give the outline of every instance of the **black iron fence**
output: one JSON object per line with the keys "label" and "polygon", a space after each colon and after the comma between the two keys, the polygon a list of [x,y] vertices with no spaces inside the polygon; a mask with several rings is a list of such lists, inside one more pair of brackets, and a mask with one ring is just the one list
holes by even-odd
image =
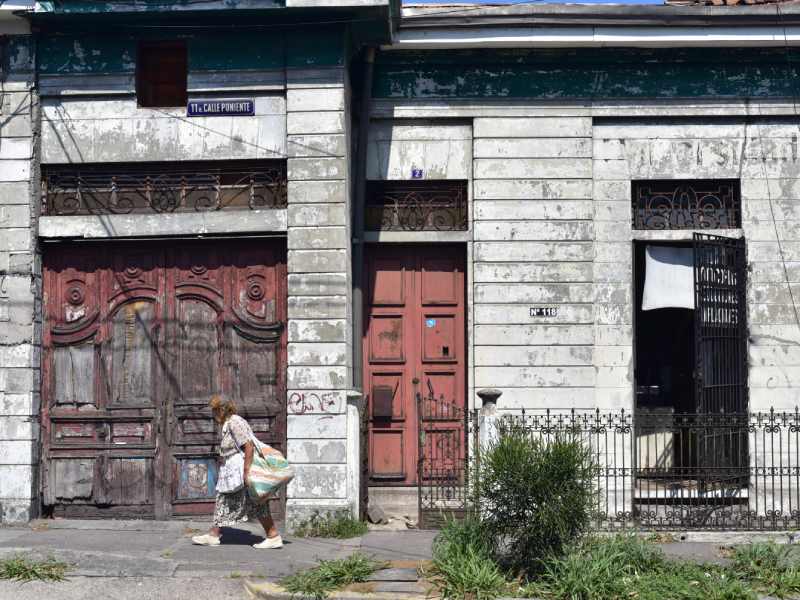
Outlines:
{"label": "black iron fence", "polygon": [[[435,413],[430,413],[420,457],[420,514],[422,527],[435,527],[441,516],[462,514],[472,502],[471,482],[475,480],[482,445],[511,427],[521,427],[532,436],[547,440],[560,436],[579,440],[591,449],[595,465],[596,500],[594,526],[602,530],[628,529],[675,530],[787,530],[800,528],[800,410],[731,414],[677,414],[665,409],[632,412],[556,411],[509,413],[489,419],[465,412],[457,436],[464,440],[464,452],[453,451],[453,425],[452,414],[438,424]],[[444,423],[450,435],[433,434]]]}
{"label": "black iron fence", "polygon": [[665,530],[672,529],[778,530],[795,529],[800,525],[800,411],[782,412],[775,411],[737,414],[677,414],[667,410],[654,409],[633,414],[626,412],[565,412],[523,413],[503,416],[498,423],[498,434],[511,425],[522,427],[532,435],[546,439],[563,436],[579,439],[591,448],[595,464],[597,496],[595,526],[600,529],[632,528]]}

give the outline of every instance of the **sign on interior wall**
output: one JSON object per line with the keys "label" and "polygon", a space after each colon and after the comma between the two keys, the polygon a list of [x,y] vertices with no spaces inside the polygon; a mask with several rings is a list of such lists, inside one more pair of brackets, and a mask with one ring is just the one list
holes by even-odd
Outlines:
{"label": "sign on interior wall", "polygon": [[188,102],[187,107],[187,116],[191,117],[210,116],[251,116],[255,114],[254,103],[254,99],[226,99],[224,100],[193,100]]}

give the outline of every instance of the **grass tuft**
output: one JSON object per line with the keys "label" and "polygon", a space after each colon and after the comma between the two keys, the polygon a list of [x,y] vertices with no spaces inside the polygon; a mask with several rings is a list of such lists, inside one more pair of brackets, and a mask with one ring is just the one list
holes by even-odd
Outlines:
{"label": "grass tuft", "polygon": [[422,573],[436,589],[443,600],[459,600],[465,598],[477,600],[490,600],[505,594],[510,588],[503,573],[491,557],[492,549],[479,521],[470,517],[462,520],[448,520],[434,541],[432,562],[428,569],[423,569]]}
{"label": "grass tuft", "polygon": [[736,547],[731,558],[733,563],[733,569],[739,577],[748,581],[759,591],[775,597],[782,598],[799,595],[800,591],[800,561],[794,548],[790,545],[779,545],[773,542],[768,542]]}
{"label": "grass tuft", "polygon": [[309,597],[320,600],[326,598],[330,592],[354,583],[360,583],[366,581],[371,574],[384,567],[385,563],[374,560],[361,553],[357,552],[346,558],[337,560],[322,560],[319,565],[313,568],[298,572],[283,579],[280,583],[290,593]]}
{"label": "grass tuft", "polygon": [[35,580],[48,581],[63,581],[69,568],[69,564],[55,560],[54,558],[49,558],[45,560],[35,560],[19,554],[0,560],[0,579],[13,580],[23,582]]}
{"label": "grass tuft", "polygon": [[316,512],[307,520],[302,522],[294,528],[293,534],[299,538],[311,537],[345,539],[363,536],[369,531],[366,522],[355,519],[347,512],[322,515]]}
{"label": "grass tuft", "polygon": [[683,600],[755,600],[756,596],[750,586],[725,567],[670,560],[656,547],[635,535],[621,535],[610,538],[591,538],[573,547],[559,558],[550,558],[540,576],[525,585],[521,591],[522,596],[558,600],[597,600],[614,599],[661,600],[665,598],[679,598]]}

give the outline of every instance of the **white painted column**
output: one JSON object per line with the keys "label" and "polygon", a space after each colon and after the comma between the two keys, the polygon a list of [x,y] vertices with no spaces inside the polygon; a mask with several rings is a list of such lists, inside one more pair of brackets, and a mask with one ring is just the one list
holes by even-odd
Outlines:
{"label": "white painted column", "polygon": [[358,489],[349,483],[348,452],[352,430],[348,425],[347,391],[350,387],[352,336],[349,320],[351,287],[350,280],[348,138],[345,73],[343,68],[321,71],[291,70],[287,76],[288,192],[288,459],[297,467],[297,476],[288,488],[287,521],[290,527],[314,512],[354,511]]}
{"label": "white painted column", "polygon": [[41,300],[41,265],[36,242],[36,219],[39,210],[35,182],[39,179],[33,169],[32,102],[33,60],[26,36],[12,36],[9,45],[10,72],[5,82],[0,109],[3,125],[0,129],[0,522],[24,522],[35,516],[38,509],[38,467],[40,388]]}

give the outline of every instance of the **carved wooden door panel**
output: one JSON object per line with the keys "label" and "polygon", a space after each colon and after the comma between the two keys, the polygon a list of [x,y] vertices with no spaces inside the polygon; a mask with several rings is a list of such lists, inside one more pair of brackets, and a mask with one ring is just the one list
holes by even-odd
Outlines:
{"label": "carved wooden door panel", "polygon": [[[174,514],[198,514],[212,511],[216,479],[218,431],[206,406],[211,394],[222,393],[235,399],[261,439],[285,451],[284,367],[285,363],[285,251],[278,242],[222,242],[215,243],[80,245],[55,247],[45,253],[45,315],[42,419],[43,429],[43,502],[61,515],[131,515],[165,517]],[[282,503],[276,503],[276,516],[282,515]]]}
{"label": "carved wooden door panel", "polygon": [[463,427],[459,421],[466,399],[465,308],[464,248],[460,246],[378,245],[370,247],[365,268],[369,289],[365,299],[367,317],[363,342],[365,362],[364,380],[369,416],[369,477],[371,485],[413,485],[417,483],[420,433],[418,429],[420,405],[428,407],[434,399],[440,404],[461,409],[441,412],[432,424],[427,424],[423,444],[450,443],[454,461],[463,454]]}
{"label": "carved wooden door panel", "polygon": [[45,310],[42,420],[44,453],[42,482],[44,505],[65,508],[74,516],[93,514],[100,507],[105,514],[148,516],[165,492],[158,484],[159,465],[165,450],[157,441],[162,417],[159,384],[163,370],[162,344],[164,301],[163,254],[158,248],[148,252],[124,246],[110,246],[99,252],[96,246],[77,246],[68,250],[60,246],[45,254]]}
{"label": "carved wooden door panel", "polygon": [[[281,248],[264,241],[258,242],[228,242],[214,246],[181,245],[175,248],[167,279],[174,296],[168,303],[171,324],[168,344],[175,363],[174,377],[169,406],[168,442],[172,453],[172,466],[174,514],[196,514],[212,512],[216,477],[216,446],[219,434],[206,407],[209,398],[217,392],[233,399],[259,439],[285,452],[286,427],[284,365],[285,337],[285,262]],[[273,517],[283,517],[283,498],[273,502]]]}

